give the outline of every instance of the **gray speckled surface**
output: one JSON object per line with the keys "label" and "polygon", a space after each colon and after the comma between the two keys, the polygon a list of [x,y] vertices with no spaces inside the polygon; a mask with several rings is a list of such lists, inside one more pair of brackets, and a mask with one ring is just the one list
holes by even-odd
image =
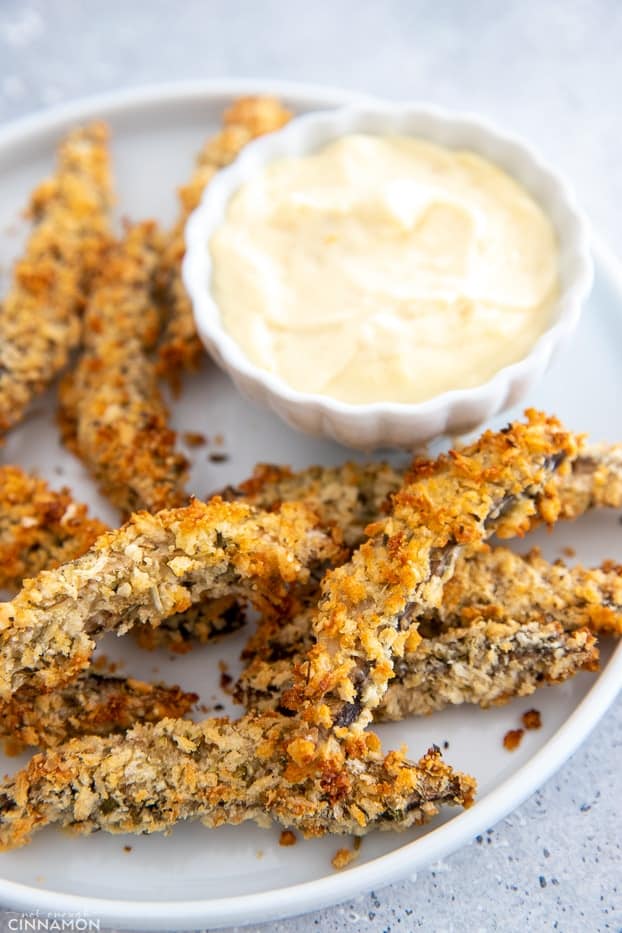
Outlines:
{"label": "gray speckled surface", "polygon": [[[622,5],[616,0],[591,0],[557,3],[535,0],[502,4],[495,0],[456,2],[341,0],[271,0],[255,3],[250,0],[87,0],[1,0],[0,5],[0,121],[81,95],[141,82],[198,77],[237,76],[279,77],[343,85],[400,98],[421,98],[490,115],[531,138],[574,181],[580,200],[594,223],[616,248],[622,239],[622,138],[619,107],[622,82]],[[417,877],[349,904],[298,919],[254,927],[262,933],[347,930],[390,931],[423,929],[436,931],[521,930],[622,930],[622,702],[618,701],[585,745],[544,788],[513,815],[470,846]],[[11,930],[7,914],[0,927]]]}

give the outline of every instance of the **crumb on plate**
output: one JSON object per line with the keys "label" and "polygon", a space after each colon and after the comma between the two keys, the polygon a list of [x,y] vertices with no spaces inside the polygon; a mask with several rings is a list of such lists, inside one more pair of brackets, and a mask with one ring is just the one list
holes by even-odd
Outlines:
{"label": "crumb on plate", "polygon": [[517,750],[522,740],[524,733],[524,729],[516,729],[514,730],[510,730],[504,735],[503,742],[504,747],[509,751]]}
{"label": "crumb on plate", "polygon": [[188,447],[195,448],[203,446],[207,443],[208,440],[206,436],[200,432],[190,431],[185,431],[182,436],[184,442]]}
{"label": "crumb on plate", "polygon": [[353,849],[342,848],[338,849],[331,861],[332,866],[337,870],[341,870],[345,868],[357,858],[361,845],[361,840],[359,836],[353,840]]}
{"label": "crumb on plate", "polygon": [[522,722],[525,729],[532,730],[541,728],[542,723],[540,711],[535,709],[531,709],[522,714]]}

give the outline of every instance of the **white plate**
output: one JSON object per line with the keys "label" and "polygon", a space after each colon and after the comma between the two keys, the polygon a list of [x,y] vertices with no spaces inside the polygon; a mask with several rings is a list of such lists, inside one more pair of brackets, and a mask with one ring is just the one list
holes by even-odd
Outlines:
{"label": "white plate", "polygon": [[[478,803],[468,812],[449,810],[427,828],[402,834],[378,833],[365,838],[357,863],[337,874],[329,861],[345,840],[335,837],[280,848],[277,829],[261,830],[252,825],[208,831],[197,824],[178,827],[170,837],[68,836],[53,830],[44,831],[26,848],[0,856],[0,904],[26,910],[82,912],[99,918],[102,925],[151,930],[225,926],[291,915],[328,905],[409,875],[473,838],[517,806],[563,763],[607,709],[622,679],[622,645],[610,658],[607,650],[600,675],[583,674],[566,684],[488,712],[466,707],[380,728],[386,749],[406,742],[415,757],[433,743],[450,742],[445,756],[453,765],[476,775],[480,785]],[[278,84],[228,82],[141,90],[92,100],[14,124],[0,133],[0,228],[11,227],[0,238],[0,265],[5,267],[20,246],[14,222],[30,188],[50,170],[55,143],[68,126],[97,115],[112,122],[120,211],[135,218],[152,215],[168,223],[175,213],[174,187],[187,177],[194,151],[216,125],[223,107],[238,93],[268,89],[283,96],[298,111],[344,103],[354,98],[345,92]],[[175,408],[176,427],[207,432],[213,443],[195,452],[191,489],[199,495],[246,476],[259,459],[302,465],[314,462],[335,463],[350,455],[344,448],[295,433],[269,413],[255,409],[239,397],[217,367],[209,367],[189,383],[183,399]],[[622,426],[612,418],[611,399],[622,396],[622,370],[618,348],[622,342],[622,273],[603,247],[596,247],[596,284],[577,336],[528,402],[558,413],[572,428],[589,431],[594,439],[622,438]],[[35,467],[55,484],[68,483],[104,518],[114,520],[79,463],[60,448],[53,421],[54,397],[50,394],[0,451],[0,460]],[[198,691],[209,706],[227,701],[219,689],[218,660],[225,659],[235,674],[243,634],[177,659],[138,651],[131,639],[111,640],[103,648],[110,657],[123,658],[125,671],[149,678],[161,677]],[[594,564],[607,556],[622,560],[621,534],[617,514],[590,514],[576,524],[533,536],[549,556],[558,556],[564,544],[575,547],[581,560]],[[521,712],[534,706],[542,712],[543,729],[527,733],[519,750],[509,754],[502,746],[503,733],[518,726]],[[220,433],[230,460],[220,465],[207,460]],[[2,770],[13,770],[19,762],[7,759]]]}

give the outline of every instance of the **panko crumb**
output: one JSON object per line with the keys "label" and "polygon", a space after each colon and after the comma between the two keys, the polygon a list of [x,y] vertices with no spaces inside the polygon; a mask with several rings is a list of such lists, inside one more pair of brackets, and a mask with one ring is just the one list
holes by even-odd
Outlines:
{"label": "panko crumb", "polygon": [[576,551],[573,547],[569,546],[566,546],[562,548],[562,552],[566,557],[570,558],[574,558],[576,555]]}
{"label": "panko crumb", "polygon": [[295,845],[297,842],[297,838],[294,833],[290,830],[284,830],[280,833],[279,840],[279,845],[285,847],[289,847]]}
{"label": "panko crumb", "polygon": [[123,847],[123,851],[127,853],[130,853],[133,849],[133,847],[129,845],[124,845]]}
{"label": "panko crumb", "polygon": [[353,841],[353,846],[352,850],[344,848],[341,848],[336,852],[331,861],[332,866],[337,870],[341,870],[345,868],[355,860],[358,856],[362,841],[360,837],[356,837]]}
{"label": "panko crumb", "polygon": [[109,659],[107,655],[101,654],[93,660],[92,665],[91,665],[94,670],[100,673],[107,673],[112,674],[116,673],[119,668],[122,667],[122,662]]}
{"label": "panko crumb", "polygon": [[219,683],[222,690],[227,693],[230,692],[231,685],[233,682],[233,677],[228,672],[229,669],[227,663],[223,660],[219,660],[218,665],[220,673]]}
{"label": "panko crumb", "polygon": [[208,441],[207,437],[203,433],[192,431],[187,431],[182,434],[183,441],[188,447],[197,448],[206,445]]}
{"label": "panko crumb", "polygon": [[539,710],[531,709],[522,714],[522,723],[525,729],[532,730],[540,729],[542,725],[541,715]]}
{"label": "panko crumb", "polygon": [[513,751],[517,749],[521,743],[524,733],[524,729],[516,729],[514,730],[510,730],[504,735],[503,742],[504,747],[509,751]]}

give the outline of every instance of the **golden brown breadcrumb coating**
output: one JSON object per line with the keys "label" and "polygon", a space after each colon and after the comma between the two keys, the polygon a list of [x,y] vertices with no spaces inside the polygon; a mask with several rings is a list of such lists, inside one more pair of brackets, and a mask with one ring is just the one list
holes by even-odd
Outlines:
{"label": "golden brown breadcrumb coating", "polygon": [[70,352],[78,343],[81,329],[80,318],[93,277],[97,272],[110,234],[108,214],[112,197],[108,149],[108,132],[104,124],[95,123],[67,134],[59,149],[57,172],[36,189],[31,197],[29,212],[35,223],[22,258],[15,263],[12,286],[0,305],[0,435],[20,420],[33,397],[41,393],[66,364]]}
{"label": "golden brown breadcrumb coating", "polygon": [[622,567],[608,560],[600,568],[588,569],[581,566],[568,567],[561,559],[549,564],[536,548],[523,557],[502,546],[492,549],[487,548],[464,555],[457,561],[453,577],[446,584],[441,605],[431,613],[432,619],[447,626],[468,625],[474,620],[486,619],[497,620],[511,618],[520,621],[538,619],[559,622],[567,632],[586,627],[595,633],[622,635]]}
{"label": "golden brown breadcrumb coating", "polygon": [[550,481],[553,473],[578,454],[577,439],[564,430],[556,419],[528,410],[526,423],[515,423],[497,434],[487,430],[474,444],[431,461],[416,461],[402,489],[392,497],[390,514],[368,529],[370,536],[348,562],[325,575],[320,602],[312,622],[316,642],[297,671],[296,683],[286,699],[292,709],[301,709],[309,720],[325,727],[361,726],[370,721],[373,709],[379,704],[394,673],[393,660],[414,649],[422,637],[417,633],[418,621],[425,612],[440,604],[444,585],[453,573],[456,558],[463,547],[471,548],[495,532],[520,533],[528,528],[532,516],[538,514],[546,521],[555,521],[560,507],[555,484]]}
{"label": "golden brown breadcrumb coating", "polygon": [[[25,579],[81,556],[99,536],[110,529],[104,523],[88,515],[88,507],[72,498],[68,489],[52,490],[45,481],[14,466],[0,466],[0,589],[18,590]],[[161,648],[177,653],[186,653],[195,644],[204,644],[216,637],[239,629],[245,623],[245,608],[233,596],[220,599],[206,599],[182,613],[176,613],[161,622],[157,629],[148,623],[135,626],[132,632],[140,646],[147,649]]]}
{"label": "golden brown breadcrumb coating", "polygon": [[159,330],[159,318],[154,301],[155,281],[162,253],[161,237],[154,223],[146,222],[128,228],[124,237],[106,256],[86,310],[84,326],[84,349],[75,371],[64,378],[60,393],[60,421],[64,441],[85,463],[93,473],[103,492],[126,516],[140,509],[155,511],[180,505],[187,501],[184,485],[187,474],[187,461],[175,448],[175,434],[169,427],[167,410],[158,388],[155,364],[148,352],[154,345]]}
{"label": "golden brown breadcrumb coating", "polygon": [[179,192],[181,209],[179,218],[169,237],[162,264],[162,295],[169,319],[160,348],[160,373],[167,378],[175,389],[179,388],[180,372],[196,369],[204,351],[196,332],[191,306],[181,278],[181,265],[185,251],[184,229],[188,216],[198,205],[205,187],[217,171],[231,163],[247,143],[260,136],[279,129],[289,121],[291,114],[279,101],[269,96],[240,98],[224,114],[223,127],[218,134],[206,143],[197,157],[195,169],[191,179]]}
{"label": "golden brown breadcrumb coating", "polygon": [[279,512],[266,514],[242,504],[213,499],[207,505],[196,500],[184,508],[156,513],[137,512],[121,529],[103,534],[82,557],[26,581],[23,588],[11,602],[0,604],[0,696],[6,700],[25,683],[34,689],[49,690],[68,682],[87,666],[97,638],[106,631],[124,632],[139,622],[154,624],[205,599],[234,595],[264,608],[286,598],[292,585],[310,578],[309,566],[320,568],[332,560],[338,549],[333,537],[319,528],[316,517],[304,506],[286,503]]}
{"label": "golden brown breadcrumb coating", "polygon": [[557,622],[527,622],[478,620],[467,627],[447,629],[433,638],[424,638],[413,654],[398,660],[395,665],[396,673],[378,709],[378,719],[399,720],[408,715],[427,715],[446,706],[465,703],[476,704],[483,708],[502,704],[515,697],[530,695],[542,685],[561,683],[583,670],[597,671],[599,655],[594,635],[585,628],[568,632]]}
{"label": "golden brown breadcrumb coating", "polygon": [[[374,720],[401,719],[408,715],[424,715],[453,704],[472,703],[484,708],[503,703],[514,697],[528,695],[542,685],[563,682],[582,670],[595,671],[598,667],[598,651],[594,634],[584,628],[566,630],[560,622],[537,618],[516,620],[507,615],[499,619],[473,618],[468,625],[435,628],[427,621],[421,624],[422,639],[415,649],[394,661],[395,676],[391,680],[379,706],[374,709]],[[272,632],[264,628],[265,643],[259,651],[259,638],[252,639],[245,653],[250,662],[236,684],[234,697],[248,709],[287,711],[282,701],[293,683],[295,666],[302,662],[311,642],[311,613],[307,611]]]}
{"label": "golden brown breadcrumb coating", "polygon": [[45,481],[24,471],[17,466],[0,466],[0,589],[14,590],[19,588],[24,578],[36,575],[40,570],[53,568],[84,553],[107,528],[102,522],[89,516],[87,506],[75,501],[67,488],[56,491],[51,490]]}
{"label": "golden brown breadcrumb coating", "polygon": [[196,694],[183,692],[179,687],[148,683],[132,678],[123,678],[87,671],[70,684],[50,693],[34,693],[28,690],[18,691],[7,703],[0,703],[0,738],[4,738],[9,751],[14,754],[24,746],[56,747],[73,738],[85,735],[106,735],[125,731],[140,722],[156,722],[165,718],[180,718],[186,715],[199,698]]}
{"label": "golden brown breadcrumb coating", "polygon": [[170,719],[151,725],[139,725],[123,736],[87,736],[35,756],[25,768],[0,785],[0,845],[4,850],[25,844],[35,831],[54,823],[84,834],[101,829],[113,833],[147,833],[165,831],[182,821],[199,819],[207,827],[253,820],[264,827],[273,822],[315,837],[329,832],[362,835],[374,829],[402,830],[430,819],[442,805],[468,806],[472,801],[476,782],[444,764],[437,748],[432,749],[415,764],[408,762],[401,751],[382,755],[379,739],[372,733],[350,736],[339,743],[334,737],[318,744],[317,730],[285,716],[249,714],[236,722],[216,718],[199,723]]}
{"label": "golden brown breadcrumb coating", "polygon": [[[569,568],[560,560],[550,564],[535,549],[523,557],[503,547],[486,548],[462,554],[456,561],[454,575],[446,582],[441,604],[422,616],[419,629],[422,639],[415,649],[394,662],[395,674],[373,718],[398,718],[400,714],[429,712],[450,703],[469,702],[487,706],[530,693],[541,684],[561,682],[582,670],[596,670],[598,655],[594,634],[622,635],[622,569],[609,561],[593,570],[578,566]],[[266,615],[243,651],[248,664],[236,686],[236,698],[249,709],[282,709],[283,696],[293,683],[295,665],[300,664],[312,643],[313,594],[306,605],[302,602],[292,616]]]}

